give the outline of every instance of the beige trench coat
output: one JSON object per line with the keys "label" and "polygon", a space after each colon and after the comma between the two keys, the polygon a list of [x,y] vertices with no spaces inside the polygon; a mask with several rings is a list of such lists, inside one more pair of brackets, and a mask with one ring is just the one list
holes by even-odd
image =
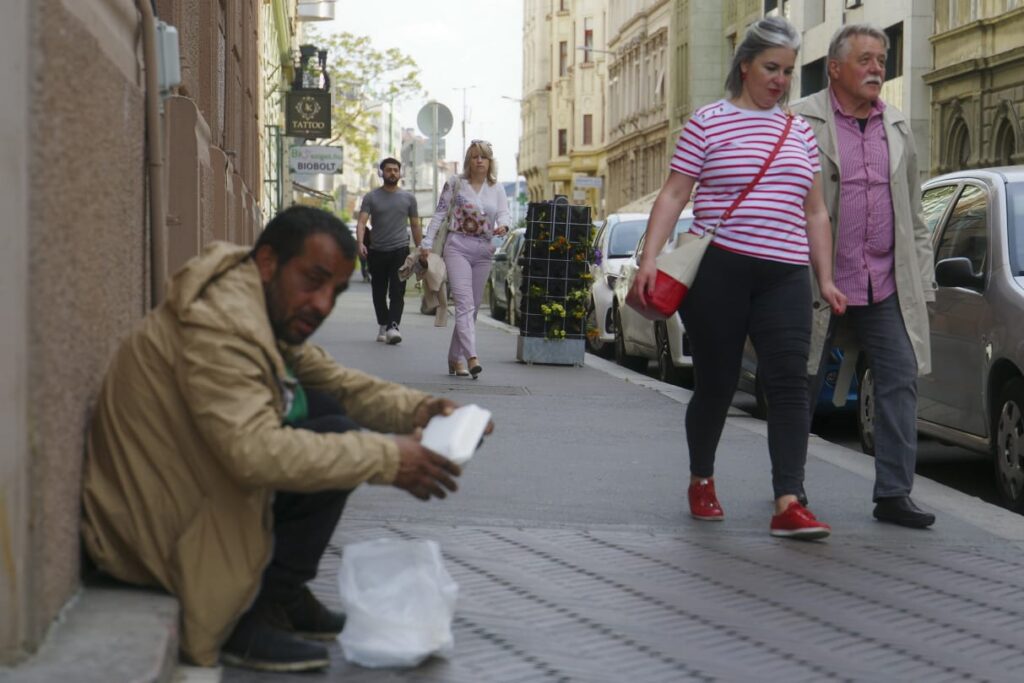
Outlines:
{"label": "beige trench coat", "polygon": [[246,248],[218,242],[187,263],[175,277],[166,302],[150,313],[118,349],[102,385],[88,439],[83,488],[83,539],[88,552],[101,569],[122,580],[136,584],[160,586],[178,597],[182,606],[181,649],[189,661],[208,666],[216,663],[220,646],[255,597],[272,548],[272,499],[274,490],[305,491],[352,488],[364,482],[392,483],[400,460],[393,438],[370,431],[324,434],[282,426],[291,385],[284,370],[287,362],[303,386],[332,393],[356,422],[379,432],[406,433],[413,429],[412,415],[427,395],[339,366],[323,350],[310,344],[278,346],[268,321],[260,276]]}
{"label": "beige trench coat", "polygon": [[[931,367],[928,314],[926,302],[935,300],[934,261],[929,232],[921,217],[920,184],[914,139],[908,122],[900,111],[888,104],[883,113],[883,123],[888,144],[890,167],[890,186],[894,215],[894,264],[897,294],[905,326],[916,356],[919,375],[929,374]],[[834,116],[829,90],[827,88],[793,106],[793,110],[809,123],[817,139],[820,155],[823,194],[831,221],[834,249],[840,209],[840,165],[837,152]],[[831,317],[831,310],[819,297],[816,280],[812,277],[812,289],[815,308],[808,371],[811,375],[817,372]],[[833,343],[844,348],[844,362],[835,393],[836,399],[844,402],[859,352],[859,347],[850,330],[841,327]]]}

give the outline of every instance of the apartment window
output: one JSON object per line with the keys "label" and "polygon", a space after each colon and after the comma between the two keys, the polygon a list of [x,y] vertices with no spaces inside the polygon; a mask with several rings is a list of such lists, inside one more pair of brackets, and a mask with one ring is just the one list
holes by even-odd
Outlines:
{"label": "apartment window", "polygon": [[560,41],[559,46],[559,77],[563,77],[567,76],[568,60],[568,45],[567,41]]}
{"label": "apartment window", "polygon": [[568,0],[559,0],[559,11],[568,11]]}
{"label": "apartment window", "polygon": [[566,156],[568,153],[568,144],[567,129],[558,129],[558,156]]}
{"label": "apartment window", "polygon": [[588,63],[592,61],[593,40],[593,34],[592,19],[588,17],[584,19],[584,34],[583,38],[584,56],[584,62]]}
{"label": "apartment window", "polygon": [[593,124],[593,118],[592,114],[583,114],[583,145],[593,145],[593,140],[592,132]]}
{"label": "apartment window", "polygon": [[801,97],[813,94],[823,89],[827,82],[827,69],[826,58],[823,57],[801,66],[800,93]]}
{"label": "apartment window", "polygon": [[889,40],[889,48],[886,61],[886,68],[885,79],[890,80],[902,76],[903,66],[903,30],[902,21],[886,29],[885,32]]}

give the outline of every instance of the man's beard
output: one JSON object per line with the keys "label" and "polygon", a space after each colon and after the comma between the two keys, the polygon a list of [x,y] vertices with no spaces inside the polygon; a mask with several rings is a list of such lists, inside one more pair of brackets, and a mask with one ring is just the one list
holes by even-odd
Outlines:
{"label": "man's beard", "polygon": [[385,186],[393,187],[398,185],[399,179],[396,178],[392,179],[386,176],[385,175],[383,182]]}

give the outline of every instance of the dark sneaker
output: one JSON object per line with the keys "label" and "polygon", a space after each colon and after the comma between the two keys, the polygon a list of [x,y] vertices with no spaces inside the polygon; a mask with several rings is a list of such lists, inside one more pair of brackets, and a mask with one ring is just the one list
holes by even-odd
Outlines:
{"label": "dark sneaker", "polygon": [[333,611],[324,606],[312,593],[307,587],[303,586],[297,598],[289,604],[282,606],[286,615],[295,634],[301,637],[329,641],[334,639],[343,629],[345,622],[345,617],[343,613]]}
{"label": "dark sneaker", "polygon": [[281,672],[295,672],[327,668],[330,662],[327,650],[323,645],[307,641],[279,625],[288,622],[282,608],[259,604],[244,615],[221,650],[221,659],[225,664],[264,671]]}
{"label": "dark sneaker", "polygon": [[908,495],[899,497],[883,498],[877,499],[873,513],[874,517],[880,521],[900,525],[905,527],[922,529],[931,526],[935,521],[935,515],[924,511],[917,507]]}

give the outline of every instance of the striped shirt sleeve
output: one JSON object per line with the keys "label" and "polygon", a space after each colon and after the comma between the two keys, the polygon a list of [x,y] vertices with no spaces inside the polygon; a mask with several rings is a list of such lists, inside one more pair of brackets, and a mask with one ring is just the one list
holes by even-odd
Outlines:
{"label": "striped shirt sleeve", "polygon": [[670,162],[670,169],[694,178],[699,178],[706,158],[707,144],[704,126],[698,120],[698,116],[694,115],[685,124],[677,142],[675,152]]}

